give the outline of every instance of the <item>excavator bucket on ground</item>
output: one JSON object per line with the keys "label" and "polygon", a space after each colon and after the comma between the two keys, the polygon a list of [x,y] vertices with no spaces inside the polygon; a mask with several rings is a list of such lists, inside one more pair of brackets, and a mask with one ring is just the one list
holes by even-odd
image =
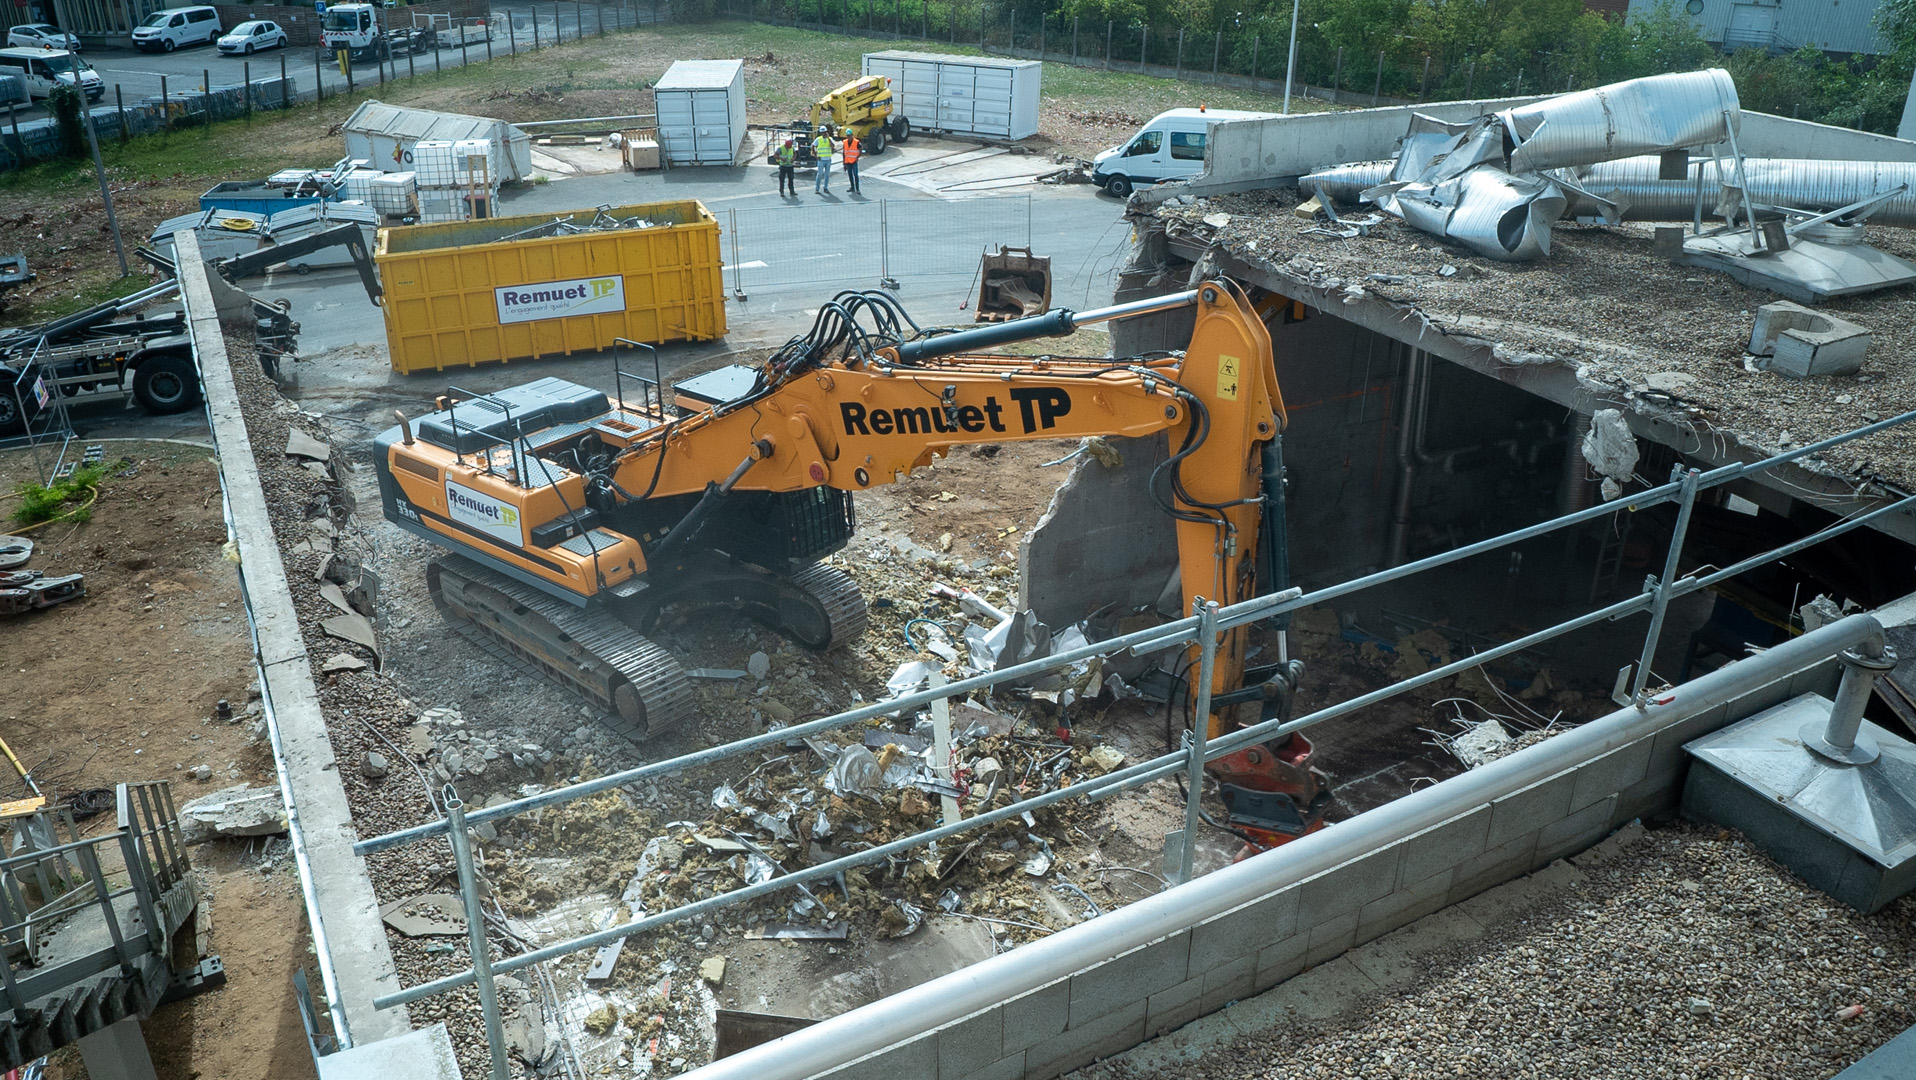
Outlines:
{"label": "excavator bucket on ground", "polygon": [[996,253],[986,252],[982,257],[979,294],[975,306],[975,322],[1001,322],[1043,313],[1051,307],[1051,259],[1047,256],[1034,256],[1030,248],[1001,247]]}

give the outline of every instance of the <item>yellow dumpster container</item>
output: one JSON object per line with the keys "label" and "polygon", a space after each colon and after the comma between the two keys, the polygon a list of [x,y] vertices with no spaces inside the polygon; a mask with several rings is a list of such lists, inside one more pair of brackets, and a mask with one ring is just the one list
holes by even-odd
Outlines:
{"label": "yellow dumpster container", "polygon": [[715,217],[695,199],[556,214],[541,214],[381,229],[375,257],[385,290],[384,312],[392,370],[407,373],[605,349],[620,337],[649,343],[720,338],[726,331],[719,230]]}

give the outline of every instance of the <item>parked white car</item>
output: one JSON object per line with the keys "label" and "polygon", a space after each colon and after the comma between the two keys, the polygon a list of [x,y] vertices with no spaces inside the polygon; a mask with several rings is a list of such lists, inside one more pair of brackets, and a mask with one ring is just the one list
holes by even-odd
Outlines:
{"label": "parked white car", "polygon": [[78,37],[49,24],[22,24],[10,28],[7,34],[6,43],[8,47],[59,49],[74,52],[80,51],[81,43]]}
{"label": "parked white car", "polygon": [[252,20],[240,24],[227,34],[218,39],[217,46],[220,52],[228,54],[249,54],[271,48],[285,47],[289,41],[287,33],[272,20]]}
{"label": "parked white car", "polygon": [[133,47],[142,51],[157,51],[170,52],[179,47],[196,44],[211,44],[223,35],[217,11],[209,5],[157,10],[148,15],[131,33]]}

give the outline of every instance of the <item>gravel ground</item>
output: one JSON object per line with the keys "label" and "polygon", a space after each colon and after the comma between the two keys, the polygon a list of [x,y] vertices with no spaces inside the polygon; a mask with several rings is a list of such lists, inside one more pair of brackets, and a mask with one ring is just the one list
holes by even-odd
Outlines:
{"label": "gravel ground", "polygon": [[[1528,913],[1473,943],[1424,957],[1418,977],[1403,989],[1375,994],[1336,1017],[1247,1038],[1192,1065],[1148,1070],[1153,1080],[1320,1077],[1403,1078],[1451,1075],[1479,1078],[1806,1080],[1828,1078],[1916,1022],[1914,901],[1907,897],[1874,916],[1861,915],[1800,882],[1729,830],[1683,825],[1653,831]],[[1146,1075],[1117,1060],[1076,1073],[1076,1080],[1128,1080]]]}
{"label": "gravel ground", "polygon": [[[1343,294],[1346,304],[1370,300],[1417,313],[1433,331],[1489,343],[1502,362],[1572,365],[1585,386],[1625,408],[1668,415],[1695,434],[1687,452],[1727,450],[1727,440],[1767,455],[1829,437],[1899,413],[1916,401],[1916,304],[1908,287],[1835,300],[1818,309],[1867,327],[1873,332],[1868,359],[1859,375],[1798,380],[1754,369],[1744,361],[1755,308],[1781,298],[1740,284],[1722,273],[1677,265],[1654,256],[1650,224],[1615,226],[1558,224],[1550,256],[1530,264],[1495,263],[1390,219],[1363,237],[1340,241],[1303,232],[1324,222],[1296,217],[1297,192],[1273,190],[1161,204],[1154,212],[1170,235],[1212,244],[1283,279]],[[1823,456],[1828,471],[1852,483],[1873,480],[1916,491],[1916,434],[1899,429],[1846,445]],[[1866,241],[1903,258],[1916,258],[1916,237],[1906,230],[1871,227]]]}
{"label": "gravel ground", "polygon": [[[369,670],[330,676],[319,673],[320,662],[341,652],[374,662],[372,652],[325,634],[319,624],[340,613],[319,594],[322,555],[296,549],[301,541],[322,531],[339,531],[348,513],[337,484],[308,470],[283,453],[292,426],[323,439],[319,426],[283,397],[259,367],[250,339],[228,332],[227,343],[237,389],[286,572],[340,770],[362,837],[417,823],[428,813],[421,783],[405,765],[396,765],[391,780],[369,780],[356,765],[366,751],[391,752],[380,736],[403,743],[416,711],[394,682]],[[430,890],[455,890],[450,852],[443,843],[420,845],[367,859],[376,891],[382,898],[399,898]],[[486,1046],[474,993],[467,988],[410,1006],[415,1025],[446,1019],[465,1076],[486,1076]],[[463,949],[450,953],[426,953],[430,939],[411,939],[388,933],[401,979],[408,986],[466,968]],[[341,536],[331,560],[334,580],[352,581],[366,550],[349,533]]]}

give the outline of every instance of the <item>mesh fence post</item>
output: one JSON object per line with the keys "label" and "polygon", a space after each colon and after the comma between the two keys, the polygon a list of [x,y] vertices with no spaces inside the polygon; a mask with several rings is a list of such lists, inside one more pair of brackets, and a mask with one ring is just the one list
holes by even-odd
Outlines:
{"label": "mesh fence post", "polygon": [[891,276],[889,266],[888,224],[888,199],[880,199],[879,204],[879,223],[880,241],[879,245],[881,260],[879,284],[881,288],[899,288]]}
{"label": "mesh fence post", "polygon": [[734,296],[742,302],[748,299],[742,284],[742,267],[743,261],[740,254],[740,240],[737,222],[737,208],[730,208],[728,212],[730,223],[732,258],[734,274]]}

